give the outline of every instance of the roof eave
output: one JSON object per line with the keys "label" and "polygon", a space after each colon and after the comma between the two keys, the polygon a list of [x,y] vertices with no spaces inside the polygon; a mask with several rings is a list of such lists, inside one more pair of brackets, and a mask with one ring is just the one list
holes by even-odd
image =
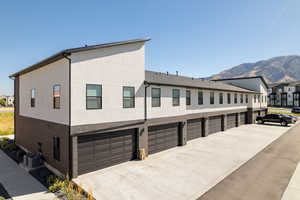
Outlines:
{"label": "roof eave", "polygon": [[76,48],[68,49],[61,51],[39,62],[28,67],[13,74],[9,75],[9,78],[13,78],[20,75],[30,72],[39,68],[45,65],[49,64],[58,60],[64,57],[66,56],[64,55],[70,55],[70,54],[79,52],[92,50],[102,48],[116,46],[129,44],[133,43],[144,42],[151,40],[151,38],[142,38],[138,39],[130,40],[125,41],[115,42],[89,46]]}
{"label": "roof eave", "polygon": [[232,80],[247,79],[251,79],[260,78],[265,85],[268,90],[269,88],[269,87],[267,83],[263,77],[261,76],[256,76],[252,77],[244,77],[230,78],[218,79],[214,79],[211,81],[221,81]]}
{"label": "roof eave", "polygon": [[180,87],[191,88],[207,90],[225,91],[232,92],[250,93],[257,94],[261,94],[257,92],[256,91],[248,90],[235,90],[227,89],[211,88],[205,87],[193,86],[183,85],[175,84],[171,84],[170,82],[170,84],[155,82],[148,81],[144,81],[144,84],[150,85],[154,85],[169,86]]}
{"label": "roof eave", "polygon": [[26,73],[30,72],[39,68],[45,65],[49,64],[58,60],[64,57],[67,53],[64,51],[62,51],[41,61],[28,67],[13,74],[9,75],[9,78],[13,78]]}

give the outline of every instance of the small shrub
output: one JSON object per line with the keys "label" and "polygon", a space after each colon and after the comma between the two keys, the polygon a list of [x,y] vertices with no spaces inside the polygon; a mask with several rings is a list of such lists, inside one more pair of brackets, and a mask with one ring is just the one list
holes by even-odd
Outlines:
{"label": "small shrub", "polygon": [[13,151],[17,150],[17,146],[13,143],[9,143],[5,145],[4,150]]}
{"label": "small shrub", "polygon": [[5,148],[9,143],[9,138],[5,138],[7,137],[0,139],[0,147],[1,149],[5,149]]}
{"label": "small shrub", "polygon": [[89,192],[85,197],[85,193],[81,186],[76,186],[73,182],[65,180],[63,180],[57,177],[52,175],[53,176],[49,176],[47,180],[49,185],[49,191],[54,193],[60,191],[62,192],[65,197],[66,200],[80,200],[85,199],[90,200],[94,200],[94,199],[91,192]]}
{"label": "small shrub", "polygon": [[66,182],[67,181],[62,180],[57,177],[52,175],[52,177],[51,175],[48,179],[48,184],[50,185],[48,189],[52,192],[55,193],[55,192],[63,190],[64,186],[65,188]]}
{"label": "small shrub", "polygon": [[87,195],[87,200],[94,200],[92,189],[90,189]]}

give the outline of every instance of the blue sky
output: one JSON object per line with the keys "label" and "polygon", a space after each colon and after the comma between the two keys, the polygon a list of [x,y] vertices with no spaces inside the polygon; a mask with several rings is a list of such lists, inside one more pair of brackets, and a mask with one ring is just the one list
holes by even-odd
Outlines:
{"label": "blue sky", "polygon": [[197,0],[193,1],[171,0],[157,1],[153,0],[103,1],[84,0],[72,1],[40,1],[36,0],[18,1],[11,0],[0,3],[0,94],[13,94],[13,81],[9,80],[8,75],[40,60],[62,49],[102,43],[146,37],[152,37],[151,41],[147,43],[146,52],[146,69],[174,73],[177,69],[180,74],[197,77],[209,76],[244,62],[253,62],[275,56],[294,54],[300,54],[300,14],[299,10],[300,0]]}

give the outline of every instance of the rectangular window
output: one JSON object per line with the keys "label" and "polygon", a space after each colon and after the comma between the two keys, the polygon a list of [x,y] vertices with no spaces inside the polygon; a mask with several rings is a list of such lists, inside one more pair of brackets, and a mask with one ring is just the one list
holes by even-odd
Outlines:
{"label": "rectangular window", "polygon": [[173,106],[179,106],[180,104],[180,90],[178,89],[173,89],[172,92],[173,102]]}
{"label": "rectangular window", "polygon": [[198,91],[198,105],[203,105],[203,92],[202,91]]}
{"label": "rectangular window", "polygon": [[36,89],[34,88],[32,89],[31,90],[31,97],[30,101],[31,107],[35,107],[35,105],[36,101],[35,103]]}
{"label": "rectangular window", "polygon": [[244,98],[243,94],[240,94],[240,103],[243,104]]}
{"label": "rectangular window", "polygon": [[265,96],[265,102],[267,102],[267,96]]}
{"label": "rectangular window", "polygon": [[60,92],[61,94],[60,87],[61,89],[60,85],[54,85],[53,88],[53,108],[56,109],[60,109]]}
{"label": "rectangular window", "polygon": [[223,104],[223,93],[219,93],[219,104]]}
{"label": "rectangular window", "polygon": [[254,95],[254,103],[256,103],[256,95]]}
{"label": "rectangular window", "polygon": [[234,97],[234,103],[237,104],[237,94],[235,92]]}
{"label": "rectangular window", "polygon": [[191,105],[191,91],[187,90],[186,91],[186,105]]}
{"label": "rectangular window", "polygon": [[258,95],[258,102],[261,102],[260,95]]}
{"label": "rectangular window", "polygon": [[133,87],[123,87],[123,108],[134,108],[135,106],[135,88]]}
{"label": "rectangular window", "polygon": [[210,104],[214,104],[214,92],[210,92]]}
{"label": "rectangular window", "polygon": [[152,107],[160,107],[161,105],[161,89],[159,88],[152,88],[151,92],[152,100]]}
{"label": "rectangular window", "polygon": [[60,138],[55,136],[54,138],[53,136],[53,157],[55,160],[60,161]]}
{"label": "rectangular window", "polygon": [[231,104],[231,94],[229,93],[227,93],[227,103],[230,104]]}
{"label": "rectangular window", "polygon": [[91,84],[87,84],[86,87],[86,109],[102,109],[102,85]]}
{"label": "rectangular window", "polygon": [[248,103],[248,94],[244,95],[246,96],[246,103]]}

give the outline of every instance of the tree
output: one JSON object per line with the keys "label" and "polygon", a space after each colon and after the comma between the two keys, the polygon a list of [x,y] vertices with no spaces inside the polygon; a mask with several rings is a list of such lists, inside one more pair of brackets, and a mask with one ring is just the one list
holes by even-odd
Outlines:
{"label": "tree", "polygon": [[6,101],[3,97],[1,100],[0,98],[0,106],[6,106]]}

